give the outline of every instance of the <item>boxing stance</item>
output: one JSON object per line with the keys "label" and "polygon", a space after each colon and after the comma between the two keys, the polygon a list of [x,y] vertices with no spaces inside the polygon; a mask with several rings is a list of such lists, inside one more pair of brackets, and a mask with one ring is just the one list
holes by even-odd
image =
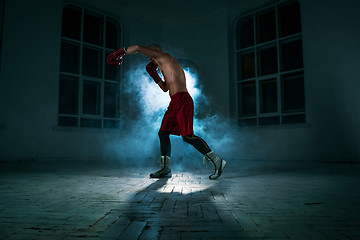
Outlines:
{"label": "boxing stance", "polygon": [[[170,134],[182,136],[183,140],[195,147],[198,151],[204,155],[204,158],[212,163],[215,172],[208,177],[212,180],[217,179],[221,174],[227,162],[214,153],[203,139],[195,135],[193,129],[194,104],[192,98],[188,92],[186,86],[186,78],[182,66],[174,57],[167,53],[163,52],[160,46],[154,44],[147,47],[136,45],[125,48],[119,49],[108,56],[107,60],[109,64],[116,66],[120,65],[123,61],[123,57],[130,54],[141,53],[147,56],[150,61],[146,66],[146,70],[153,79],[156,84],[165,92],[169,91],[171,101],[164,115],[160,129],[158,133],[160,142],[161,158],[161,169],[154,173],[150,174],[150,178],[162,178],[171,177],[170,159],[171,151]],[[157,71],[159,68],[165,80],[161,79]]]}

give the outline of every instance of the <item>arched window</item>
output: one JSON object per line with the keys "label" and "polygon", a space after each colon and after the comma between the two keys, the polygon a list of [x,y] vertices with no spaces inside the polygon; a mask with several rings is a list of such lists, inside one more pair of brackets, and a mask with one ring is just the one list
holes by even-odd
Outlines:
{"label": "arched window", "polygon": [[59,99],[58,122],[58,126],[75,127],[106,128],[119,128],[120,124],[121,96],[121,75],[118,68],[106,64],[106,56],[121,46],[121,28],[115,19],[75,5],[65,5],[63,11],[62,26],[61,49],[60,74]]}
{"label": "arched window", "polygon": [[305,123],[305,102],[303,68],[303,61],[302,40],[300,7],[298,1],[291,1],[272,5],[242,17],[236,23],[235,34],[237,93],[237,103],[238,121],[240,126],[279,125]]}

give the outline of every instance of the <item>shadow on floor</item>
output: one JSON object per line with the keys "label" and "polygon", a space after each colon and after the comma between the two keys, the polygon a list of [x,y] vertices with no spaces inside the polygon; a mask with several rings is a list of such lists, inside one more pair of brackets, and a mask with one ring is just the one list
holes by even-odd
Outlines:
{"label": "shadow on floor", "polygon": [[226,210],[227,205],[229,209],[231,208],[224,194],[225,188],[221,186],[227,181],[211,181],[207,179],[187,179],[174,177],[171,179],[160,179],[152,183],[143,189],[135,193],[129,202],[131,203],[127,212],[128,225],[120,235],[120,239],[183,239],[194,238],[203,239],[216,238],[237,239],[246,235],[238,220],[231,212]]}

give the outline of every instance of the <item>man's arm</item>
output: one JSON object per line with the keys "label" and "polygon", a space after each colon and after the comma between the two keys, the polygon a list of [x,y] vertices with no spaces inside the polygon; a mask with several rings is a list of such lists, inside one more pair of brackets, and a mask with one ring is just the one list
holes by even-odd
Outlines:
{"label": "man's arm", "polygon": [[161,81],[158,83],[157,83],[160,88],[165,92],[167,92],[169,89],[166,83],[167,82]]}
{"label": "man's arm", "polygon": [[[131,54],[140,52],[141,53],[147,56],[148,58],[158,60],[158,58],[164,54],[163,52],[152,49],[151,48],[139,45],[135,45],[127,47],[127,53],[125,54]],[[162,81],[157,82],[158,86],[165,92],[167,92],[169,89],[165,81],[160,80]],[[157,64],[159,64],[159,61],[157,61]]]}
{"label": "man's arm", "polygon": [[138,45],[135,45],[127,47],[127,54],[131,54],[140,52],[141,53],[147,56],[148,58],[155,59],[159,58],[163,53],[160,51],[155,50],[144,46]]}
{"label": "man's arm", "polygon": [[151,62],[147,64],[146,69],[146,70],[148,73],[153,79],[156,84],[158,84],[161,89],[165,92],[169,90],[167,85],[166,82],[162,81],[162,80],[158,74],[157,72],[158,66],[155,62],[151,61]]}

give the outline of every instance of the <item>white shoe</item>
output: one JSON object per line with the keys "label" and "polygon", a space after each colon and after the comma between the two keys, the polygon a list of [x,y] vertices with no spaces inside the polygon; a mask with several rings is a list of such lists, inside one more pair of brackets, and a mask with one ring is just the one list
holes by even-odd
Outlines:
{"label": "white shoe", "polygon": [[171,178],[172,174],[171,175],[170,161],[170,157],[166,156],[161,156],[161,169],[154,173],[152,173],[150,174],[150,178]]}
{"label": "white shoe", "polygon": [[214,180],[220,177],[222,173],[222,172],[226,165],[226,161],[218,156],[212,151],[204,155],[204,159],[205,159],[211,162],[213,166],[214,172],[213,174],[209,176],[210,181],[211,180]]}

